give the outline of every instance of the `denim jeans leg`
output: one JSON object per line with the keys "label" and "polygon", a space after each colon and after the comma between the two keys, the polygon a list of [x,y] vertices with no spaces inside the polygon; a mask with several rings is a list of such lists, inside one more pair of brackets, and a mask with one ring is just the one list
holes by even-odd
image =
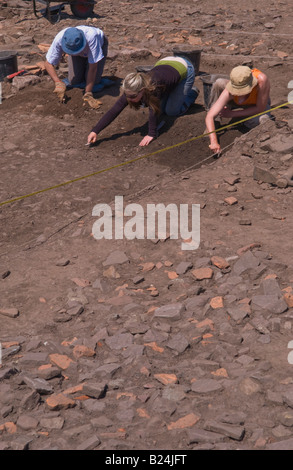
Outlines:
{"label": "denim jeans leg", "polygon": [[[70,85],[78,85],[85,82],[87,77],[88,69],[89,63],[88,65],[88,60],[86,57],[78,56],[68,56],[68,64],[69,68],[68,73],[68,80]],[[95,84],[98,84],[101,80],[106,60],[108,53],[108,40],[106,36],[104,36],[104,42],[102,48],[103,53],[104,57],[98,63],[97,72],[95,80]]]}
{"label": "denim jeans leg", "polygon": [[[266,113],[265,113],[260,116],[257,116],[248,120],[243,123],[245,127],[249,128],[247,129],[252,129],[259,125],[262,122],[266,122],[264,121],[272,118],[272,116],[270,112]],[[267,104],[266,111],[270,110],[271,106],[271,101],[270,98]]]}
{"label": "denim jeans leg", "polygon": [[108,40],[106,36],[104,36],[104,43],[102,47],[102,49],[104,57],[98,63],[97,72],[95,80],[95,84],[99,84],[101,80],[104,69],[105,64],[108,53]]}
{"label": "denim jeans leg", "polygon": [[197,96],[197,92],[192,89],[194,83],[195,77],[195,71],[193,66],[191,62],[185,59],[188,65],[187,70],[187,75],[185,79],[181,81],[173,91],[169,94],[165,108],[165,113],[170,116],[177,116],[186,112],[189,107],[195,100]]}
{"label": "denim jeans leg", "polygon": [[69,65],[68,74],[68,80],[70,85],[77,85],[84,82],[85,81],[87,65],[88,62],[86,58],[79,56],[69,56],[68,59],[68,67]]}

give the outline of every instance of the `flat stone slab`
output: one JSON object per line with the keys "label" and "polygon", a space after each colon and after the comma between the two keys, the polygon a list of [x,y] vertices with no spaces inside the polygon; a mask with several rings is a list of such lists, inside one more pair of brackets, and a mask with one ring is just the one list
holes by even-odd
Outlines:
{"label": "flat stone slab", "polygon": [[129,333],[120,333],[122,334],[117,334],[106,338],[105,342],[109,348],[114,350],[118,350],[131,346],[133,343],[133,335]]}
{"label": "flat stone slab", "polygon": [[250,269],[254,269],[258,267],[260,263],[260,261],[250,252],[252,251],[247,251],[247,252],[243,254],[239,260],[237,260],[233,267],[233,272],[238,276]]}
{"label": "flat stone slab", "polygon": [[188,434],[189,444],[200,443],[211,443],[223,441],[225,437],[223,434],[218,433],[205,430],[201,429],[193,429],[188,432]]}
{"label": "flat stone slab", "polygon": [[192,391],[200,394],[204,394],[222,390],[223,388],[221,384],[217,381],[212,379],[200,379],[193,383],[191,389]]}
{"label": "flat stone slab", "polygon": [[125,253],[121,251],[117,250],[111,253],[103,263],[103,267],[118,264],[122,264],[126,262],[129,262],[129,260]]}
{"label": "flat stone slab", "polygon": [[161,318],[167,320],[171,320],[175,321],[180,319],[182,314],[185,310],[185,306],[181,303],[173,303],[175,304],[170,304],[160,307],[155,311],[154,316],[156,318]]}
{"label": "flat stone slab", "polygon": [[19,310],[15,308],[0,308],[0,314],[11,318],[16,318],[19,314]]}
{"label": "flat stone slab", "polygon": [[244,438],[245,430],[243,426],[233,425],[219,422],[212,420],[206,422],[204,426],[207,431],[210,431],[219,433],[238,441],[240,441]]}
{"label": "flat stone slab", "polygon": [[252,297],[252,306],[254,305],[263,309],[267,310],[272,313],[276,314],[280,314],[285,312],[288,308],[288,306],[284,299],[281,299],[275,294],[271,295],[257,295]]}
{"label": "flat stone slab", "polygon": [[266,446],[266,450],[293,450],[293,438],[289,438],[291,439],[288,439],[270,444]]}
{"label": "flat stone slab", "polygon": [[178,353],[182,353],[188,348],[190,344],[186,338],[182,335],[179,333],[178,333],[167,342],[167,346]]}
{"label": "flat stone slab", "polygon": [[277,178],[275,175],[266,169],[258,166],[255,166],[254,168],[253,175],[253,179],[257,181],[260,181],[266,183],[272,184],[276,184]]}
{"label": "flat stone slab", "polygon": [[183,261],[177,265],[176,268],[176,272],[178,275],[182,275],[186,273],[189,269],[192,269],[193,265],[193,264],[189,262],[185,262]]}
{"label": "flat stone slab", "polygon": [[272,152],[283,153],[285,154],[292,151],[293,149],[293,136],[292,134],[284,135],[280,134],[282,135],[277,135],[272,138],[264,143],[261,147],[262,149],[271,151]]}

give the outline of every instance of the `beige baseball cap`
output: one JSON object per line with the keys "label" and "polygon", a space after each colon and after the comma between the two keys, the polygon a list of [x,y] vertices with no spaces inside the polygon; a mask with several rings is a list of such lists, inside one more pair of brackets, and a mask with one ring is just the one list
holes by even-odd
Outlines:
{"label": "beige baseball cap", "polygon": [[257,78],[253,76],[252,71],[249,67],[245,66],[238,66],[233,68],[230,74],[230,80],[226,86],[226,88],[229,92],[231,94],[236,96],[240,96],[245,95],[250,93],[252,89],[258,84]]}

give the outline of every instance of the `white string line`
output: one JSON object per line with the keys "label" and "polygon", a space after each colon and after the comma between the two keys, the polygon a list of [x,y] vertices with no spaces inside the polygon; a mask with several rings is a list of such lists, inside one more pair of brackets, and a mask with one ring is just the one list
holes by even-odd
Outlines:
{"label": "white string line", "polygon": [[[196,28],[196,26],[191,27],[191,32],[193,29],[197,30],[201,29],[201,33],[207,33],[210,37],[211,33],[222,34],[242,34],[259,35],[280,36],[289,37],[293,37],[293,34],[279,33],[275,33],[258,31],[252,32],[254,31],[231,30],[219,30],[209,29],[203,30],[200,28]],[[124,26],[142,27],[142,25],[145,25],[150,28],[150,27],[157,30],[163,29],[176,30],[187,30],[186,26],[180,26],[176,25],[173,29],[172,26],[162,25],[157,26],[153,25],[151,26],[144,22],[138,23],[125,23],[105,22],[102,24],[109,26]]]}
{"label": "white string line", "polygon": [[282,59],[276,55],[274,56],[267,56],[248,54],[249,55],[239,54],[225,54],[211,53],[202,51],[202,55],[213,57],[233,58],[234,59],[238,57],[242,59],[242,58],[253,59],[268,59],[272,60],[273,59],[278,60],[276,59],[282,60],[284,64],[285,63],[293,59],[293,56],[288,56],[284,59]]}
{"label": "white string line", "polygon": [[210,32],[218,34],[239,34],[262,35],[269,35],[268,40],[270,36],[277,36],[292,37],[293,35],[293,34],[281,33],[274,33],[266,31],[260,32],[262,31],[258,31],[252,32],[254,31],[235,30],[212,30],[208,32]]}

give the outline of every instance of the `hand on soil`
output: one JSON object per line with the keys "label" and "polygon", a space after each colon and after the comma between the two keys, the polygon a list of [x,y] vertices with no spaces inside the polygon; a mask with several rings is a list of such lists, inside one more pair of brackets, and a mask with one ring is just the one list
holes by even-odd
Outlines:
{"label": "hand on soil", "polygon": [[83,100],[88,103],[90,107],[94,109],[98,109],[102,104],[102,102],[94,98],[92,92],[88,92],[84,94]]}
{"label": "hand on soil", "polygon": [[62,82],[57,82],[55,85],[54,93],[56,93],[58,98],[59,102],[64,103],[66,98],[65,91],[66,93],[66,85]]}
{"label": "hand on soil", "polygon": [[153,139],[153,137],[149,136],[145,136],[142,141],[141,141],[139,145],[142,146],[146,146],[150,144],[150,143]]}
{"label": "hand on soil", "polygon": [[219,144],[217,143],[213,144],[210,144],[209,147],[213,152],[215,154],[220,154],[221,152],[221,148]]}
{"label": "hand on soil", "polygon": [[95,143],[97,138],[97,134],[95,132],[91,132],[88,136],[88,144]]}

